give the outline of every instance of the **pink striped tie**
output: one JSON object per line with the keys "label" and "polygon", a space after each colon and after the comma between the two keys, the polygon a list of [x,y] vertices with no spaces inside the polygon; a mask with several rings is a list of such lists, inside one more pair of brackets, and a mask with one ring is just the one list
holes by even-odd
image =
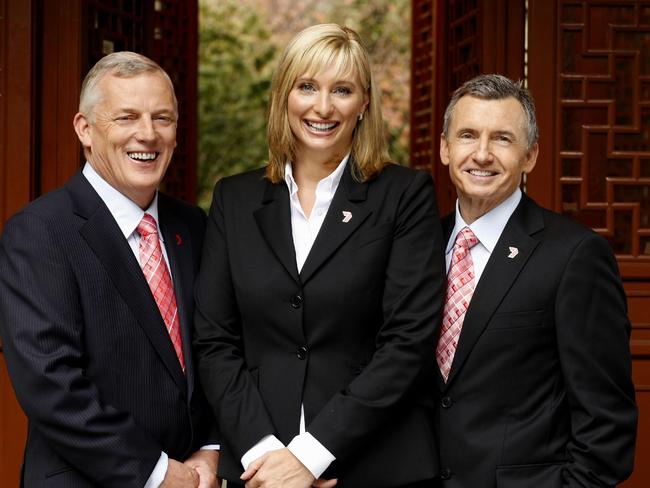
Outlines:
{"label": "pink striped tie", "polygon": [[474,269],[470,249],[479,242],[477,238],[469,227],[464,227],[457,235],[452,254],[452,258],[448,276],[448,281],[443,314],[443,319],[440,337],[436,351],[436,358],[443,377],[446,383],[450,371],[467,309],[473,294],[475,285],[474,280]]}
{"label": "pink striped tie", "polygon": [[178,316],[175,295],[169,272],[161,250],[156,222],[152,216],[145,213],[137,228],[137,230],[141,237],[139,247],[140,264],[145,277],[160,311],[183,371],[185,367],[180,330],[180,324]]}

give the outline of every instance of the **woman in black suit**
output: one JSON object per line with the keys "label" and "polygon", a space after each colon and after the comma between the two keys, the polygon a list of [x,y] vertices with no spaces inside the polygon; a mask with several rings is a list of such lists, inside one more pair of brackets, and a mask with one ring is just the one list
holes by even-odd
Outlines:
{"label": "woman in black suit", "polygon": [[355,31],[332,23],[306,28],[289,43],[281,59],[272,84],[268,125],[269,162],[266,168],[223,179],[215,187],[197,289],[196,346],[201,378],[223,435],[220,476],[254,487],[352,486],[359,487],[432,486],[438,470],[432,423],[435,351],[445,278],[439,218],[431,175],[388,163],[378,90],[371,73],[368,55]]}

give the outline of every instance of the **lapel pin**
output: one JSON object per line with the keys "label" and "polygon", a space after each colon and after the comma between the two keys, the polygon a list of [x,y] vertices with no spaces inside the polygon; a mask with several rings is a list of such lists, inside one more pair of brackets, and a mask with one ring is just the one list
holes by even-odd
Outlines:
{"label": "lapel pin", "polygon": [[352,213],[349,211],[342,211],[343,217],[342,222],[344,223],[348,223],[352,218]]}
{"label": "lapel pin", "polygon": [[509,248],[510,253],[508,256],[508,258],[513,259],[517,256],[519,252],[518,248],[511,246]]}
{"label": "lapel pin", "polygon": [[182,239],[180,234],[176,234],[175,236],[176,242],[178,246],[182,245]]}

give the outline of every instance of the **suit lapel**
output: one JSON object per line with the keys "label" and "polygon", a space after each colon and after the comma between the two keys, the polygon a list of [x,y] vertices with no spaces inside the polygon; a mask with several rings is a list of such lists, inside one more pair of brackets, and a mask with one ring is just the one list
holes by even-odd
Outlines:
{"label": "suit lapel", "polygon": [[118,291],[130,309],[181,390],[185,392],[187,388],[187,382],[179,363],[160,313],[136,258],[110,212],[82,174],[78,172],[71,180],[67,186],[76,207],[75,213],[87,221],[81,227],[79,232],[96,255]]}
{"label": "suit lapel", "polygon": [[[458,344],[446,386],[452,384],[495,311],[511,287],[539,242],[530,236],[543,228],[543,222],[540,210],[529,198],[523,195],[522,200],[509,220],[490,257],[476,288],[466,314]],[[512,258],[507,257],[511,254],[510,247],[517,248],[518,254]]]}
{"label": "suit lapel", "polygon": [[255,219],[262,235],[280,262],[295,281],[299,283],[291,226],[291,220],[289,194],[285,182],[274,184],[266,179],[266,186],[262,202],[263,206],[254,212]]}
{"label": "suit lapel", "polygon": [[185,372],[188,388],[188,398],[192,397],[194,378],[191,339],[192,318],[189,311],[193,300],[193,268],[192,247],[189,240],[190,234],[186,224],[173,211],[164,195],[159,193],[159,216],[161,229],[170,266],[174,287],[180,324],[186,368]]}
{"label": "suit lapel", "polygon": [[359,227],[372,212],[354,202],[365,201],[367,193],[367,183],[360,183],[354,180],[351,173],[351,161],[349,161],[345,169],[322,226],[300,273],[300,281],[305,284],[326,261]]}

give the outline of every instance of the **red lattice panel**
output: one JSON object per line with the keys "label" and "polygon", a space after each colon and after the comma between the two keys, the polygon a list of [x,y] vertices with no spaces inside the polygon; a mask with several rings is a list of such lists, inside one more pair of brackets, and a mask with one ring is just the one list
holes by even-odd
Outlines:
{"label": "red lattice panel", "polygon": [[453,0],[448,3],[448,31],[447,36],[448,58],[448,85],[449,95],[464,82],[480,74],[479,54],[480,38],[479,27],[480,21],[478,0]]}
{"label": "red lattice panel", "polygon": [[[637,264],[650,265],[650,1],[584,1],[558,0],[560,21],[558,33],[558,124],[556,142],[559,152],[555,167],[559,176],[556,208],[607,237],[620,262],[631,261]],[[650,275],[650,266],[641,273]]]}
{"label": "red lattice panel", "polygon": [[412,5],[412,56],[411,119],[411,167],[422,169],[432,172],[437,157],[434,153],[435,148],[433,120],[434,114],[433,84],[434,70],[434,48],[433,41],[434,35],[433,0],[413,0]]}
{"label": "red lattice panel", "polygon": [[145,54],[145,19],[147,10],[151,2],[143,0],[88,0],[84,3],[86,20],[85,24],[87,40],[85,46],[87,50],[85,58],[87,62],[84,73],[104,55],[117,51],[128,50]]}

